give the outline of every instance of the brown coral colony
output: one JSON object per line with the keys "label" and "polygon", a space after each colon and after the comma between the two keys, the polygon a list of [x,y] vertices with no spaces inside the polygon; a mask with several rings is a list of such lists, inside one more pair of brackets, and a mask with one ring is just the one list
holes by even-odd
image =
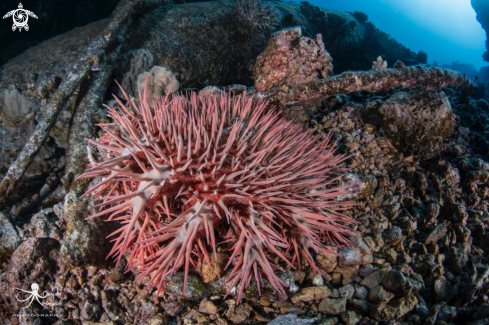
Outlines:
{"label": "brown coral colony", "polygon": [[104,161],[92,165],[80,178],[103,177],[88,192],[102,202],[92,208],[99,209],[90,218],[108,215],[108,220],[120,221],[121,227],[111,235],[117,237],[109,255],[120,259],[127,252],[128,268],[138,273],[138,280],[150,274],[150,284],[163,291],[165,277],[183,268],[185,273],[184,292],[190,265],[196,266],[195,258],[202,258],[209,263],[209,252],[216,255],[216,245],[221,244],[230,249],[230,257],[226,267],[234,266],[228,278],[234,288],[242,278],[237,301],[254,276],[259,291],[263,279],[267,279],[279,294],[285,295],[285,284],[273,271],[284,269],[273,261],[281,260],[279,264],[293,268],[304,257],[318,273],[311,252],[330,252],[329,245],[351,244],[346,236],[355,235],[344,225],[357,222],[340,214],[350,203],[336,202],[334,198],[352,189],[334,187],[335,182],[345,169],[340,166],[346,157],[336,154],[329,137],[323,141],[304,132],[301,125],[279,118],[276,110],[267,110],[264,102],[255,103],[245,94],[238,96],[227,94],[199,96],[192,92],[187,98],[177,94],[171,98],[161,98],[151,109],[145,94],[141,94],[138,105],[126,95],[127,105],[118,100],[119,109],[108,107],[110,116],[115,122],[100,125],[106,134],[97,141],[89,140],[97,146]]}

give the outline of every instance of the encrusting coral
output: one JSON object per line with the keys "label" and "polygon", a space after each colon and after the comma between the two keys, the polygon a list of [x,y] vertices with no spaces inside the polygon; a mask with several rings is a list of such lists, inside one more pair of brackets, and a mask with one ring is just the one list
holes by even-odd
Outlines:
{"label": "encrusting coral", "polygon": [[320,76],[324,78],[333,70],[332,59],[324,47],[321,34],[317,35],[315,40],[302,36],[301,26],[292,28],[283,30],[272,35],[264,52],[258,56],[253,71],[255,82],[255,88],[260,91],[265,91],[274,87],[287,86],[306,82],[317,79]]}
{"label": "encrusting coral", "polygon": [[27,124],[35,117],[31,112],[32,104],[26,96],[18,91],[16,88],[12,87],[10,88],[12,89],[4,90],[3,95],[3,105],[0,106],[0,117],[3,121],[6,127],[11,130],[16,130],[18,123]]}
{"label": "encrusting coral", "polygon": [[[131,51],[124,56],[127,64],[127,69],[122,80],[121,85],[129,94],[135,97],[137,96],[138,92],[137,84],[138,76],[146,72],[149,68],[153,66],[154,58],[152,54],[148,51],[144,49],[140,49]],[[119,95],[122,96],[122,92],[119,92]],[[131,57],[130,60],[127,58]]]}
{"label": "encrusting coral", "polygon": [[246,94],[237,96],[224,93],[213,95],[192,93],[187,97],[177,96],[161,98],[152,111],[144,94],[140,94],[138,106],[126,94],[127,106],[117,99],[121,109],[108,107],[110,116],[115,122],[100,125],[106,134],[97,141],[89,140],[99,148],[104,161],[92,165],[80,178],[103,177],[101,181],[89,189],[84,195],[90,194],[102,202],[92,208],[99,209],[91,218],[109,215],[108,220],[120,221],[121,227],[111,235],[117,236],[109,256],[115,256],[118,262],[128,251],[128,268],[139,273],[138,280],[150,274],[149,284],[158,288],[158,293],[164,289],[165,278],[184,266],[184,292],[190,265],[197,266],[194,257],[202,258],[209,263],[209,250],[215,255],[218,241],[229,246],[232,253],[226,267],[234,265],[227,281],[232,281],[232,288],[242,279],[237,301],[254,276],[260,293],[260,284],[265,277],[280,295],[285,295],[285,283],[273,272],[282,268],[273,262],[275,257],[291,267],[303,257],[319,273],[310,250],[328,252],[331,245],[352,245],[346,236],[356,236],[346,225],[357,222],[339,213],[350,206],[351,202],[337,202],[334,198],[354,190],[351,186],[339,187],[334,185],[346,169],[341,164],[347,157],[335,154],[335,146],[327,139],[321,142],[302,130],[302,125],[279,118],[276,110],[266,110],[266,102],[255,102]]}
{"label": "encrusting coral", "polygon": [[171,94],[178,90],[179,86],[179,83],[174,74],[168,69],[164,67],[158,66],[154,66],[149,72],[145,72],[141,74],[137,77],[137,84],[138,92],[144,92],[146,95],[146,97],[151,106],[162,96],[167,96],[165,95]]}

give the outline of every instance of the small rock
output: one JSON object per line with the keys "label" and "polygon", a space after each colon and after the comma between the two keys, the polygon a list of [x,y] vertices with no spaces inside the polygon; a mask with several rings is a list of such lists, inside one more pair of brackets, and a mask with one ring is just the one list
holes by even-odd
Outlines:
{"label": "small rock", "polygon": [[115,268],[111,270],[111,273],[109,278],[109,282],[112,283],[118,284],[124,281],[129,275],[128,273],[125,273],[127,262],[125,258],[121,258],[121,259]]}
{"label": "small rock", "polygon": [[361,311],[361,312],[368,313],[369,311],[369,304],[367,300],[363,299],[353,299],[352,302],[353,307],[354,307]]}
{"label": "small rock", "polygon": [[184,323],[188,324],[201,323],[208,322],[209,320],[209,318],[198,312],[194,309],[192,309],[184,315],[183,316]]}
{"label": "small rock", "polygon": [[366,288],[360,285],[356,284],[355,285],[355,297],[361,299],[366,299],[368,295],[368,292]]}
{"label": "small rock", "polygon": [[379,285],[379,286],[373,288],[370,292],[368,297],[369,301],[373,302],[374,303],[378,303],[387,302],[394,298],[394,294],[385,290],[384,287]]}
{"label": "small rock", "polygon": [[300,307],[295,306],[295,305],[290,302],[285,302],[280,308],[280,313],[283,314],[288,314],[292,313],[296,314],[300,314],[304,313],[304,310]]}
{"label": "small rock", "polygon": [[341,284],[341,273],[335,272],[332,275],[332,279],[331,283],[336,286]]}
{"label": "small rock", "polygon": [[328,297],[333,298],[339,298],[339,293],[338,289],[335,289],[331,290],[331,295]]}
{"label": "small rock", "polygon": [[[449,306],[444,302],[440,302],[441,308],[437,316],[437,320],[446,321],[448,322],[453,320],[456,317],[457,313],[457,308],[453,306]],[[478,317],[477,312],[473,315],[473,319],[478,319]],[[489,316],[488,312],[487,311],[485,317]]]}
{"label": "small rock", "polygon": [[443,276],[439,276],[435,281],[433,286],[435,295],[435,302],[439,302],[444,300],[448,297],[450,290],[450,285],[446,278]]}
{"label": "small rock", "polygon": [[388,290],[394,293],[399,296],[404,296],[410,293],[412,288],[411,282],[409,282],[405,276],[401,272],[397,270],[392,270],[386,273],[382,281],[382,285]]}
{"label": "small rock", "polygon": [[298,292],[299,288],[295,283],[294,278],[294,274],[289,270],[285,272],[277,272],[276,275],[279,278],[285,283],[288,285],[288,291],[292,293]]}
{"label": "small rock", "polygon": [[81,317],[87,320],[92,321],[98,321],[101,315],[102,311],[101,307],[100,305],[96,303],[92,303],[87,300],[86,300],[82,308],[81,313]]}
{"label": "small rock", "polygon": [[435,227],[435,228],[428,236],[425,240],[424,244],[427,245],[433,243],[433,244],[438,242],[438,240],[442,238],[447,232],[447,227],[446,222],[443,222]]}
{"label": "small rock", "polygon": [[310,302],[308,301],[323,299],[330,296],[330,289],[326,286],[317,286],[315,287],[310,287],[301,289],[300,292],[292,297],[291,300],[293,303],[297,303],[299,301]]}
{"label": "small rock", "polygon": [[180,272],[168,277],[165,280],[165,293],[171,296],[173,295],[183,297],[187,299],[202,301],[200,300],[209,296],[209,291],[206,285],[202,281],[198,275],[193,274],[189,273],[187,278],[187,282],[185,294],[183,292],[184,274]]}
{"label": "small rock", "polygon": [[361,317],[360,315],[351,310],[348,311],[340,315],[341,319],[345,322],[346,325],[354,325],[358,323],[360,321]]}
{"label": "small rock", "polygon": [[[322,252],[321,250],[316,256],[316,262],[320,268],[322,268],[325,272],[329,273],[334,271],[334,270],[338,264],[338,255],[337,255],[330,253]],[[338,249],[335,247],[331,248],[330,248],[333,252],[337,253]]]}
{"label": "small rock", "polygon": [[392,264],[395,264],[397,260],[397,255],[398,255],[395,249],[391,248],[389,249],[384,251],[383,255],[388,262]]}
{"label": "small rock", "polygon": [[322,321],[318,324],[321,325],[337,325],[339,321],[338,317],[331,317],[333,318],[328,318],[322,319]]}
{"label": "small rock", "polygon": [[349,266],[339,266],[335,269],[335,273],[332,273],[334,277],[334,274],[339,273],[341,276],[341,283],[344,285],[349,283],[353,281],[353,279],[357,276],[359,267],[359,265],[351,265]]}
{"label": "small rock", "polygon": [[154,301],[149,301],[146,299],[142,299],[139,304],[140,305],[139,310],[139,312],[143,314],[147,317],[149,318],[153,317],[158,313],[158,309],[153,302]]}
{"label": "small rock", "polygon": [[213,315],[217,313],[218,312],[218,308],[214,303],[207,299],[203,299],[199,306],[199,312],[205,314],[209,315]]}
{"label": "small rock", "polygon": [[458,224],[454,225],[458,241],[459,242],[464,243],[468,243],[471,235],[471,231],[466,227],[460,224]]}
{"label": "small rock", "polygon": [[391,228],[391,229],[387,234],[387,238],[388,242],[391,246],[395,246],[396,245],[401,241],[403,237],[401,228],[395,226]]}
{"label": "small rock", "polygon": [[229,303],[229,309],[227,310],[225,314],[228,319],[235,324],[240,324],[247,320],[247,319],[250,315],[253,309],[250,304],[244,303],[237,306],[233,303]]}
{"label": "small rock", "polygon": [[148,320],[148,325],[168,325],[169,322],[167,318],[164,316],[160,314],[158,314]]}
{"label": "small rock", "polygon": [[441,207],[439,203],[430,203],[425,211],[424,217],[424,221],[423,219],[425,225],[428,225],[435,222],[440,212],[440,209]]}
{"label": "small rock", "polygon": [[[293,273],[294,277],[294,281],[299,283],[300,285],[303,282],[306,275],[307,274],[303,271],[294,271]],[[319,255],[320,254],[316,255],[319,256]],[[317,261],[317,256],[316,259]]]}
{"label": "small rock", "polygon": [[344,246],[340,248],[339,252],[340,256],[338,260],[338,265],[342,266],[359,265],[366,265],[372,263],[373,259],[373,256],[368,245],[364,242],[361,237],[350,236],[349,238],[354,245],[359,247],[348,247]]}
{"label": "small rock", "polygon": [[289,314],[285,315],[281,315],[276,318],[267,324],[270,325],[297,325],[308,324],[312,324],[318,321],[319,319],[320,318],[303,319],[299,319],[296,314]]}
{"label": "small rock", "polygon": [[382,270],[377,270],[371,273],[360,282],[360,284],[369,288],[369,289],[373,289],[375,287],[379,285],[382,279],[383,275],[381,271]]}
{"label": "small rock", "polygon": [[111,320],[116,321],[125,322],[125,315],[121,308],[120,308],[116,302],[116,301],[112,300],[112,296],[110,292],[105,290],[101,290],[102,305],[105,311]]}
{"label": "small rock", "polygon": [[316,274],[313,278],[312,280],[312,284],[315,286],[323,286],[323,279],[321,275],[320,274]]}
{"label": "small rock", "polygon": [[392,300],[386,304],[384,303],[377,306],[376,309],[371,309],[370,316],[378,320],[387,321],[396,319],[403,316],[409,312],[415,307],[418,302],[417,298],[411,295],[409,296],[403,297]]}
{"label": "small rock", "polygon": [[324,298],[320,303],[318,307],[318,311],[325,313],[328,315],[339,315],[346,311],[346,306],[347,300],[346,298],[334,299]]}
{"label": "small rock", "polygon": [[350,299],[352,298],[355,291],[353,285],[349,284],[346,285],[338,289],[340,298],[344,298]]}
{"label": "small rock", "polygon": [[29,229],[33,237],[44,238],[48,237],[53,239],[60,240],[62,236],[60,231],[54,222],[53,223],[49,217],[49,215],[54,212],[52,208],[48,208],[41,211],[37,213],[32,217],[30,222],[27,226]]}
{"label": "small rock", "polygon": [[221,252],[217,252],[217,259],[215,258],[213,252],[212,254],[208,254],[210,265],[206,262],[205,258],[200,258],[198,261],[197,268],[202,278],[202,281],[205,283],[216,281],[221,278],[224,272],[224,271],[229,255]]}

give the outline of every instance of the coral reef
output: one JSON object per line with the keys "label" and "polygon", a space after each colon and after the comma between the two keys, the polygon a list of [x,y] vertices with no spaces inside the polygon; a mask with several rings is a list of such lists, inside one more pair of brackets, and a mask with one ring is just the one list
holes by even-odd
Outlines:
{"label": "coral reef", "polygon": [[173,73],[169,70],[163,67],[158,66],[154,66],[149,72],[145,72],[141,74],[137,77],[137,82],[138,94],[142,93],[146,94],[146,99],[151,106],[155,105],[155,104],[162,95],[164,97],[177,91],[179,87],[179,83],[176,79]]}
{"label": "coral reef", "polygon": [[300,27],[290,29],[286,29],[272,35],[264,52],[258,56],[253,71],[255,82],[255,88],[260,91],[265,91],[271,88],[283,86],[295,85],[317,79],[319,77],[326,78],[333,68],[331,63],[332,59],[328,52],[325,50],[321,34],[316,35],[316,41],[302,36],[302,32]]}
{"label": "coral reef", "polygon": [[139,279],[151,274],[150,284],[162,291],[167,276],[174,274],[183,266],[185,271],[183,290],[185,292],[190,263],[196,267],[192,254],[209,261],[207,246],[212,250],[216,259],[216,229],[224,243],[233,242],[228,266],[235,265],[228,278],[233,287],[241,282],[237,301],[254,276],[259,294],[262,280],[266,278],[275,290],[284,297],[286,283],[274,274],[274,270],[282,270],[277,262],[271,263],[275,257],[292,267],[294,262],[304,258],[319,273],[309,250],[331,252],[329,245],[349,245],[350,241],[345,236],[355,235],[349,228],[339,224],[350,224],[356,221],[339,214],[349,203],[335,202],[334,198],[354,189],[350,186],[335,188],[334,183],[343,171],[340,165],[346,156],[334,155],[335,150],[328,139],[317,145],[318,138],[310,139],[308,134],[300,131],[301,126],[278,118],[278,114],[272,110],[265,113],[265,103],[252,104],[252,98],[244,94],[236,97],[227,94],[198,96],[193,92],[188,98],[178,97],[159,102],[152,112],[146,99],[138,106],[128,98],[128,106],[122,106],[120,111],[110,107],[110,115],[117,123],[103,126],[105,135],[98,141],[89,140],[103,151],[103,161],[92,166],[80,178],[103,177],[102,181],[86,191],[102,202],[93,207],[99,208],[92,218],[110,214],[107,220],[118,220],[124,225],[112,235],[119,234],[109,255],[120,261],[126,252],[130,253],[128,269],[137,270]]}

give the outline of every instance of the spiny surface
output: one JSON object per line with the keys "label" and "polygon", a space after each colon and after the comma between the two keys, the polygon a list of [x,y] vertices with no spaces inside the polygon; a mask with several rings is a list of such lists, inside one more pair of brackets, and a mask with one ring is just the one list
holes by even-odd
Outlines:
{"label": "spiny surface", "polygon": [[101,181],[86,191],[102,202],[93,207],[99,209],[91,218],[108,215],[107,220],[119,221],[121,227],[110,236],[116,236],[110,256],[115,256],[118,262],[127,252],[128,268],[138,273],[138,280],[150,274],[151,280],[148,285],[156,286],[159,293],[164,287],[164,279],[183,267],[185,273],[184,292],[190,265],[196,266],[195,258],[203,258],[209,263],[208,251],[215,254],[218,239],[229,248],[231,256],[226,267],[234,266],[228,278],[234,288],[242,280],[238,293],[238,303],[243,290],[254,276],[260,293],[260,287],[265,277],[278,293],[285,296],[285,283],[275,275],[274,270],[284,270],[273,261],[278,257],[281,265],[298,266],[303,256],[318,273],[310,250],[330,252],[328,245],[350,244],[346,236],[354,235],[345,224],[356,222],[338,212],[351,204],[335,202],[335,198],[351,188],[334,188],[335,182],[345,170],[341,165],[346,156],[337,155],[329,137],[323,141],[304,132],[301,125],[279,118],[276,110],[265,111],[266,103],[254,103],[248,95],[234,96],[226,94],[198,96],[192,92],[188,97],[174,96],[171,100],[161,98],[151,109],[144,94],[140,94],[140,106],[127,98],[127,106],[117,99],[120,109],[108,107],[110,116],[115,122],[99,125],[106,134],[97,141],[90,140],[98,149],[104,161],[95,163],[79,178],[102,177]]}

